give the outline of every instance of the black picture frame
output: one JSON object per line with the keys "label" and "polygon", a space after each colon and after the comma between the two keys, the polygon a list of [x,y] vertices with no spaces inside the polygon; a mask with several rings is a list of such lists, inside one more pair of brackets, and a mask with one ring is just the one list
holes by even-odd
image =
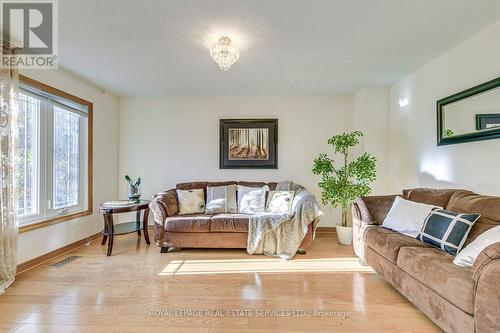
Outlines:
{"label": "black picture frame", "polygon": [[[487,130],[483,130],[473,133],[469,133],[461,135],[446,137],[444,131],[445,131],[444,124],[444,107],[447,105],[472,96],[500,87],[500,77],[463,91],[442,99],[436,102],[437,108],[437,145],[440,146],[470,142],[484,140],[495,139],[500,138],[500,128],[495,128]],[[477,126],[477,117],[476,119],[476,128]]]}
{"label": "black picture frame", "polygon": [[[480,131],[481,130],[486,130],[490,129],[487,125],[492,124],[500,125],[500,113],[496,113],[498,114],[476,114],[476,130]],[[496,126],[492,128],[491,129],[499,127],[500,126]]]}
{"label": "black picture frame", "polygon": [[[278,119],[272,119],[219,119],[219,126],[220,130],[219,169],[278,169]],[[265,152],[261,158],[246,158],[242,157],[238,158],[230,158],[230,148],[229,150],[230,139],[229,130],[245,131],[246,129],[251,130],[265,130],[259,133],[267,133],[265,138],[267,144],[265,145],[267,149],[262,150]],[[232,135],[230,140],[235,140]]]}

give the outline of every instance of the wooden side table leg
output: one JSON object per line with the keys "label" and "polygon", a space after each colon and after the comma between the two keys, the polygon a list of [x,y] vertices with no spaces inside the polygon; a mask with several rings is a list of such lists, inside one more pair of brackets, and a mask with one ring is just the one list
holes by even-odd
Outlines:
{"label": "wooden side table leg", "polygon": [[105,244],[108,237],[107,232],[108,234],[107,223],[106,216],[107,215],[103,214],[104,225],[103,236],[101,244],[101,246]]}
{"label": "wooden side table leg", "polygon": [[108,237],[106,234],[103,234],[102,242],[101,243],[101,247],[103,244],[104,246],[106,242]]}
{"label": "wooden side table leg", "polygon": [[148,245],[150,244],[149,236],[148,231],[148,224],[149,208],[147,208],[144,210],[143,223],[143,231],[145,240]]}
{"label": "wooden side table leg", "polygon": [[105,214],[107,223],[108,227],[107,225],[109,239],[108,243],[107,256],[111,256],[113,246],[114,232],[114,228],[113,215],[111,214]]}
{"label": "wooden side table leg", "polygon": [[141,212],[139,209],[136,213],[136,226],[138,230],[137,231],[137,235],[140,237],[141,236],[141,232],[139,228],[141,219]]}

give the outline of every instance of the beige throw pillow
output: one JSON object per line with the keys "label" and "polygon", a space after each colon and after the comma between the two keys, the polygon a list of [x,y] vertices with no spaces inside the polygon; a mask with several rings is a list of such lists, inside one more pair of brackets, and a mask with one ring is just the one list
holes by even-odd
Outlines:
{"label": "beige throw pillow", "polygon": [[268,212],[273,213],[281,213],[285,214],[290,213],[295,193],[294,191],[271,191],[268,198],[266,207]]}
{"label": "beige throw pillow", "polygon": [[236,193],[236,185],[225,185],[227,186],[207,187],[207,196],[206,213],[210,214],[229,213],[233,213],[237,212]]}
{"label": "beige throw pillow", "polygon": [[199,214],[205,212],[205,206],[204,193],[203,189],[193,189],[189,190],[177,190],[177,194],[179,206],[179,215],[186,214]]}
{"label": "beige throw pillow", "polygon": [[266,194],[269,189],[267,185],[263,187],[259,188],[248,187],[240,185],[238,185],[238,212],[248,214],[252,214],[265,211]]}

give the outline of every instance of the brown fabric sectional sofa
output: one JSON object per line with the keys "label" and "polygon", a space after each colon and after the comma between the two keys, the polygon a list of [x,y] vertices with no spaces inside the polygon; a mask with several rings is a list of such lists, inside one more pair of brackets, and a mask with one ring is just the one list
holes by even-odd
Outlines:
{"label": "brown fabric sectional sofa", "polygon": [[[448,332],[500,332],[500,243],[496,243],[486,248],[477,258],[472,268],[465,268],[453,264],[453,256],[410,237],[403,235],[380,226],[391,207],[396,195],[387,196],[371,196],[359,198],[352,206],[354,234],[353,244],[356,253],[362,261],[370,266],[444,330]],[[401,196],[410,200],[439,206],[462,213],[481,213],[481,217],[473,227],[468,237],[466,245],[486,230],[500,224],[500,197],[491,197],[478,195],[469,191],[459,190],[412,189],[403,191]]]}
{"label": "brown fabric sectional sofa", "polygon": [[[202,248],[247,248],[248,221],[251,215],[235,213],[229,214],[208,214],[178,215],[179,209],[176,190],[202,189],[206,192],[207,186],[220,186],[236,184],[256,188],[268,185],[271,191],[276,188],[278,183],[225,181],[227,182],[196,182],[180,183],[176,185],[176,189],[171,189],[155,195],[149,206],[154,216],[154,235],[155,243],[161,248],[161,252],[166,252],[169,247]],[[304,253],[305,249],[309,247],[313,239],[312,222],[308,232],[299,247],[299,252]]]}

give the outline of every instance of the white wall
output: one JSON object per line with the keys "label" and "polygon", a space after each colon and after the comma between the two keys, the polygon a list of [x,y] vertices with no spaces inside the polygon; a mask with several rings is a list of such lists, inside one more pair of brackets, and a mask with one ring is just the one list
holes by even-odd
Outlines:
{"label": "white wall", "polygon": [[372,195],[390,194],[390,160],[389,156],[390,150],[389,106],[389,91],[388,87],[369,87],[361,90],[355,96],[355,129],[361,131],[365,134],[360,141],[361,151],[369,153],[377,158],[376,167],[377,177],[371,186],[373,190]]}
{"label": "white wall", "polygon": [[94,149],[93,208],[93,215],[68,221],[20,234],[18,253],[18,262],[22,263],[59,248],[92,235],[102,230],[102,217],[97,210],[97,205],[104,201],[116,199],[118,186],[117,181],[118,155],[117,151],[118,143],[118,102],[117,97],[109,93],[105,93],[98,88],[63,70],[34,70],[21,73],[34,79],[89,101],[93,103],[94,121],[93,145]]}
{"label": "white wall", "polygon": [[[390,98],[391,144],[391,187],[393,191],[399,191],[403,188],[420,186],[435,187],[454,187],[467,188],[483,194],[500,195],[500,179],[497,175],[500,162],[500,139],[437,147],[436,142],[436,101],[445,97],[500,76],[500,20],[496,23],[461,44],[447,53],[391,87]],[[406,97],[410,103],[405,107],[399,107],[398,100]]]}
{"label": "white wall", "polygon": [[[500,76],[500,20],[488,28],[391,87],[372,87],[361,90],[354,96],[266,97],[189,98],[150,98],[116,97],[64,71],[41,70],[23,73],[35,79],[88,100],[94,103],[94,215],[85,218],[77,219],[21,234],[19,246],[19,262],[21,263],[91,235],[102,229],[102,219],[95,206],[100,202],[126,197],[126,186],[122,178],[124,174],[143,177],[143,197],[149,197],[156,192],[175,186],[176,182],[202,180],[241,180],[274,181],[290,179],[304,185],[319,197],[318,178],[311,173],[312,160],[321,152],[332,153],[325,140],[337,133],[358,129],[365,133],[361,149],[377,156],[377,181],[373,184],[374,194],[397,192],[404,188],[421,186],[434,187],[457,187],[468,188],[484,194],[500,194],[500,177],[495,177],[500,163],[500,139],[441,147],[436,147],[436,119],[435,102],[442,98]],[[223,118],[279,118],[279,170],[219,170],[218,165],[218,119]],[[333,226],[340,218],[339,211],[323,206],[326,216],[322,226]],[[399,107],[398,100],[409,99],[409,106]]]}
{"label": "white wall", "polygon": [[[217,98],[139,98],[127,97],[119,99],[120,108],[119,135],[119,177],[127,174],[135,178],[139,176],[143,178],[143,197],[149,198],[156,192],[174,187],[177,182],[201,180],[233,180],[276,181],[289,179],[305,186],[320,198],[320,193],[317,183],[320,179],[311,172],[314,158],[321,152],[332,152],[325,141],[334,134],[352,129],[354,125],[354,103],[353,96],[319,96],[317,97],[239,97]],[[279,169],[275,170],[264,169],[219,170],[219,122],[220,118],[279,118],[278,159]],[[339,212],[324,206],[326,217],[321,226],[332,226],[341,217]],[[126,198],[126,182],[119,180],[119,197]]]}

